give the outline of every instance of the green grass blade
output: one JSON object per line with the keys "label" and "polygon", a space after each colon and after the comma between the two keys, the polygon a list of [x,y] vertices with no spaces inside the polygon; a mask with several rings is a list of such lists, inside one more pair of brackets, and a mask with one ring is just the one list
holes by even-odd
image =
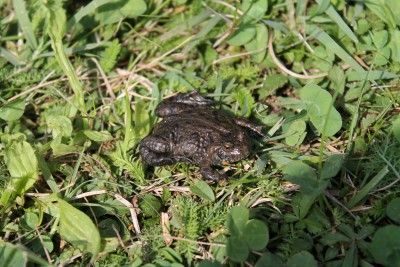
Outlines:
{"label": "green grass blade", "polygon": [[0,56],[4,58],[10,63],[15,66],[21,65],[22,63],[15,55],[2,47],[0,47]]}
{"label": "green grass blade", "polygon": [[42,172],[42,174],[43,176],[53,193],[57,193],[60,192],[60,191],[53,176],[52,175],[50,170],[42,154],[37,152],[36,155],[36,156],[38,160],[38,164],[39,168]]}
{"label": "green grass blade", "polygon": [[89,14],[93,13],[99,7],[110,2],[113,2],[113,0],[94,0],[77,12],[67,23],[67,28],[66,26],[67,31],[74,25],[78,23],[81,19]]}
{"label": "green grass blade", "polygon": [[[332,21],[336,23],[343,32],[353,41],[357,43],[358,42],[358,38],[357,37],[343,19],[332,6],[331,4],[330,6],[325,12],[332,20]],[[317,3],[320,4],[324,1],[322,0],[317,0]]]}
{"label": "green grass blade", "polygon": [[28,44],[33,51],[37,48],[38,44],[36,37],[33,30],[32,24],[29,18],[28,13],[25,6],[25,2],[22,0],[13,0],[12,2],[14,7],[16,16],[19,24],[24,34]]}
{"label": "green grass blade", "polygon": [[[74,100],[78,108],[82,113],[86,113],[85,109],[85,105],[83,91],[83,87],[79,80],[75,71],[64,50],[63,42],[63,38],[65,33],[65,25],[66,17],[65,10],[63,10],[61,6],[57,6],[54,2],[53,4],[49,3],[46,5],[47,11],[47,15],[48,33],[51,39],[51,44],[54,51],[56,59],[58,63],[67,77],[74,92]],[[69,116],[75,116],[76,111],[74,110]]]}
{"label": "green grass blade", "polygon": [[124,138],[123,155],[125,156],[127,155],[127,151],[129,148],[129,142],[132,138],[133,133],[132,126],[132,115],[131,102],[127,88],[126,86],[125,89],[125,107],[126,111],[125,116],[125,134]]}
{"label": "green grass blade", "polygon": [[[82,52],[88,51],[104,47],[107,47],[111,45],[113,43],[111,42],[101,41],[103,42],[95,43],[90,43],[80,46],[64,48],[64,53],[68,55],[71,55],[76,54]],[[56,53],[52,52],[47,52],[39,55],[38,58],[47,57],[54,57]]]}
{"label": "green grass blade", "polygon": [[386,22],[391,28],[395,28],[396,26],[396,22],[394,18],[392,13],[385,2],[386,1],[375,1],[369,0],[371,1],[365,1],[365,5],[377,15],[381,20]]}
{"label": "green grass blade", "polygon": [[363,70],[360,74],[360,72],[349,72],[348,75],[348,81],[360,81],[365,80],[372,81],[376,80],[393,79],[400,77],[400,74],[395,73],[386,71],[370,71],[368,72]]}
{"label": "green grass blade", "polygon": [[211,13],[210,11],[205,11],[188,20],[187,22],[183,23],[172,29],[160,36],[160,41],[166,41],[174,37],[179,36],[179,34],[186,30],[199,24],[209,17],[210,17]]}
{"label": "green grass blade", "polygon": [[331,37],[324,31],[317,26],[313,25],[310,25],[309,29],[310,29],[311,34],[325,46],[327,50],[333,51],[334,53],[346,63],[352,67],[353,67],[357,72],[362,73],[366,71],[359,65],[357,61],[352,58],[345,49],[344,49]]}
{"label": "green grass blade", "polygon": [[305,0],[298,0],[296,4],[296,17],[303,16],[305,13],[307,5],[307,1]]}
{"label": "green grass blade", "polygon": [[359,203],[369,192],[375,188],[378,183],[382,180],[389,171],[387,165],[380,170],[378,174],[377,174],[372,178],[370,182],[367,183],[357,194],[353,196],[347,204],[346,206],[350,209]]}

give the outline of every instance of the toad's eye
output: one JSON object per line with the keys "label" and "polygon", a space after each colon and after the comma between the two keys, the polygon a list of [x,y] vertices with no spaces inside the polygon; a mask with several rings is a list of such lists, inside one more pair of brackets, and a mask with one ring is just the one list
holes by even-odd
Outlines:
{"label": "toad's eye", "polygon": [[225,150],[226,149],[232,149],[233,148],[233,144],[229,142],[228,142],[224,143]]}

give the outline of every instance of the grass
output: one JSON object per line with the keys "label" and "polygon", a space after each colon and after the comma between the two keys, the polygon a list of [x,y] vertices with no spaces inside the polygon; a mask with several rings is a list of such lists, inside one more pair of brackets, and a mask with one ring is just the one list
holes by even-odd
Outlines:
{"label": "grass", "polygon": [[[79,2],[13,0],[0,3],[0,74],[0,261],[7,266],[293,266],[301,262],[308,266],[399,266],[400,230],[399,170],[400,128],[399,104],[400,36],[397,1],[289,1],[285,0],[231,1],[186,1],[98,0]],[[223,168],[232,179],[225,182],[214,183],[202,180],[198,167],[181,163],[175,165],[151,168],[143,163],[138,152],[140,141],[149,134],[158,120],[153,111],[162,98],[197,89],[218,103],[217,107],[247,118],[264,128],[265,137],[254,137],[251,157]]]}

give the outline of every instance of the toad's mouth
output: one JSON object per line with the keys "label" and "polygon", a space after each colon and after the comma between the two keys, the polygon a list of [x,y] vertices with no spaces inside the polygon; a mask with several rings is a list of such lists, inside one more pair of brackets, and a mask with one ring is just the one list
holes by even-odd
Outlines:
{"label": "toad's mouth", "polygon": [[245,158],[249,155],[249,151],[247,150],[243,150],[236,148],[228,150],[220,147],[215,149],[214,153],[211,155],[214,155],[215,159],[214,161],[215,165],[225,165],[231,162],[236,162],[241,160]]}

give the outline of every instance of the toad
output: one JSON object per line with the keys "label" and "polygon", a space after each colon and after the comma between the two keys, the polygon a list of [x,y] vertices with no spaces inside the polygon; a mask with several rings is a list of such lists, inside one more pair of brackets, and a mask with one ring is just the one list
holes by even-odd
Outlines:
{"label": "toad", "polygon": [[146,137],[141,141],[140,152],[142,159],[151,166],[171,165],[180,162],[184,162],[198,165],[201,173],[204,178],[218,181],[226,179],[226,177],[213,169],[212,166],[225,165],[232,162],[236,162],[245,158],[250,154],[251,144],[248,130],[257,133],[261,135],[261,126],[256,126],[250,123],[247,119],[240,117],[232,117],[220,110],[212,108],[214,101],[205,98],[200,95],[199,90],[195,90],[188,93],[178,94],[159,103],[155,111],[156,115],[164,119],[156,124],[151,134]]}

